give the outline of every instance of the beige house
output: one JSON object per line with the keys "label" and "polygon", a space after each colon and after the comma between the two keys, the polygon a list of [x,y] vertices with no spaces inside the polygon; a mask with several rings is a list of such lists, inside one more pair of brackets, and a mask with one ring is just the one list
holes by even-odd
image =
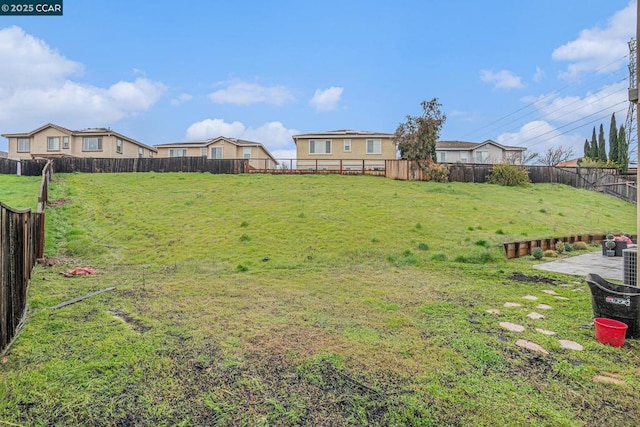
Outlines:
{"label": "beige house", "polygon": [[275,169],[278,163],[268,150],[260,143],[221,136],[216,138],[200,141],[171,143],[155,145],[158,153],[158,157],[195,157],[200,156],[209,159],[249,159],[249,166],[258,169]]}
{"label": "beige house", "polygon": [[28,133],[1,134],[8,139],[8,157],[14,159],[48,158],[63,157],[108,158],[117,158],[154,157],[156,149],[107,128],[92,128],[81,130],[70,130],[54,124],[49,123]]}
{"label": "beige house", "polygon": [[457,141],[440,141],[436,143],[436,153],[438,163],[458,163],[494,164],[501,163],[522,164],[522,154],[526,149],[525,147],[505,146],[491,140],[487,140],[481,143]]}
{"label": "beige house", "polygon": [[394,139],[394,134],[347,130],[338,130],[329,132],[301,134],[292,136],[297,150],[296,169],[334,170],[385,170],[385,160],[393,160],[397,158],[397,149]]}

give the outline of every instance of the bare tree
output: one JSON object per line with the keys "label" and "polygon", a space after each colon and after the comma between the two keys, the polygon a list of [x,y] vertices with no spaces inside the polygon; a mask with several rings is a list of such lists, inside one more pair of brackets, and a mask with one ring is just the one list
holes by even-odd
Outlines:
{"label": "bare tree", "polygon": [[573,156],[573,148],[560,145],[558,146],[551,147],[541,155],[537,156],[537,163],[543,165],[550,166],[554,166],[559,163],[567,160]]}
{"label": "bare tree", "polygon": [[527,164],[531,162],[535,159],[539,157],[539,153],[530,151],[528,149],[518,153],[511,153],[506,155],[505,159],[509,164],[514,165],[523,165]]}

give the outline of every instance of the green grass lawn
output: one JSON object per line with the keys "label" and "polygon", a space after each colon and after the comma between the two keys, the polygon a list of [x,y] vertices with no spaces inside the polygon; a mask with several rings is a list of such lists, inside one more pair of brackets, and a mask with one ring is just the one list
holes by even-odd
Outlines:
{"label": "green grass lawn", "polygon": [[40,187],[41,177],[27,177],[21,176],[0,174],[0,202],[14,209],[27,208],[36,209],[37,205],[38,192]]}
{"label": "green grass lawn", "polygon": [[[605,347],[594,340],[589,289],[581,278],[540,272],[529,257],[506,261],[502,241],[589,233],[636,232],[635,206],[596,193],[555,185],[508,188],[484,184],[401,182],[376,177],[177,174],[56,174],[50,198],[58,201],[47,212],[47,253],[51,266],[36,268],[29,291],[29,320],[0,367],[0,422],[24,425],[635,425],[640,417],[640,344],[629,339],[623,348]],[[59,272],[80,265],[98,268],[97,276],[65,279]],[[50,308],[59,303],[113,285],[117,289],[60,309]],[[546,357],[515,346],[519,338],[535,341],[551,353]],[[541,302],[553,306],[540,321],[525,317]],[[594,382],[592,378],[605,372],[625,381],[623,386]],[[584,346],[582,353],[561,348],[558,339],[574,340]],[[510,332],[498,326],[501,321],[526,325],[524,333]],[[514,272],[550,280],[554,283],[511,280]],[[560,300],[541,291],[550,289],[569,300]],[[535,328],[556,331],[556,336],[541,335]],[[504,302],[519,302],[523,307],[504,308]],[[525,295],[539,296],[539,301],[524,300]]]}

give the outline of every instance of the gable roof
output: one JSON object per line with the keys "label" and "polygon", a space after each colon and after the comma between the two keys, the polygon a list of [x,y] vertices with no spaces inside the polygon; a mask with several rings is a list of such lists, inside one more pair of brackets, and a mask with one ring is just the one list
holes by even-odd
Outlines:
{"label": "gable roof", "polygon": [[479,143],[460,141],[438,141],[436,144],[436,150],[455,151],[464,151],[475,150],[487,145],[492,145],[502,149],[506,151],[522,151],[526,150],[526,147],[510,146],[503,145],[492,140],[489,139],[481,143]]}
{"label": "gable roof", "polygon": [[392,138],[396,136],[393,134],[378,132],[361,131],[353,130],[334,130],[332,131],[328,131],[322,132],[293,135],[294,142],[297,142],[297,138],[320,138],[343,137],[367,137],[388,138]]}
{"label": "gable roof", "polygon": [[154,147],[171,148],[182,148],[195,147],[206,148],[220,141],[227,142],[240,147],[260,147],[271,159],[277,163],[275,158],[262,143],[234,138],[219,136],[220,137],[197,141],[177,142],[158,144]]}
{"label": "gable roof", "polygon": [[53,128],[63,133],[73,136],[116,136],[116,137],[127,141],[155,152],[158,152],[154,147],[147,145],[136,140],[114,131],[109,128],[90,128],[79,130],[71,130],[52,123],[48,123],[30,132],[22,133],[4,134],[0,135],[6,138],[32,137],[32,136],[48,128]]}

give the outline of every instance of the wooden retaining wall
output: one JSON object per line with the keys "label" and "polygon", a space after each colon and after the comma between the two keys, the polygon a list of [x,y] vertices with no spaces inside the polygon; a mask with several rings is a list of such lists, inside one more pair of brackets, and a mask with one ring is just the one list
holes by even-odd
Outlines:
{"label": "wooden retaining wall", "polygon": [[[508,242],[503,242],[503,248],[506,258],[509,259],[530,255],[536,247],[540,247],[543,251],[548,250],[555,250],[555,246],[556,242],[561,241],[564,243],[568,243],[573,244],[577,242],[584,242],[588,244],[598,244],[605,240],[605,234],[582,234],[578,235],[575,235],[537,239]],[[635,239],[638,237],[634,235],[631,239]]]}

